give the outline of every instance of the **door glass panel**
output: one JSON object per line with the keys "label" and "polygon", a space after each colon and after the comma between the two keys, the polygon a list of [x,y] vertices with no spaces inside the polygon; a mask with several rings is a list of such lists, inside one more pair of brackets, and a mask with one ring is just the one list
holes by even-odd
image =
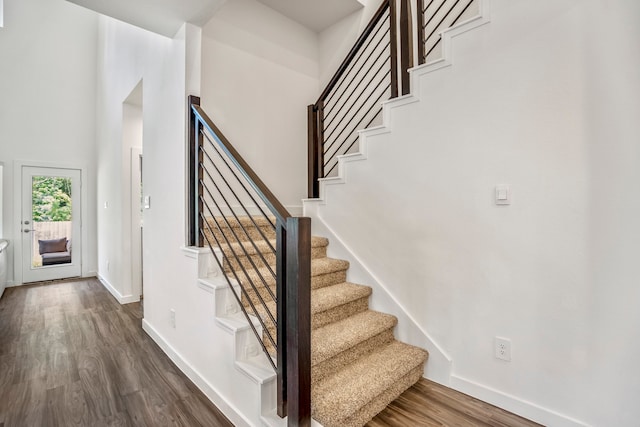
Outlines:
{"label": "door glass panel", "polygon": [[72,252],[71,247],[72,237],[72,179],[66,177],[32,176],[32,251],[31,264],[32,268],[37,268],[72,263]]}

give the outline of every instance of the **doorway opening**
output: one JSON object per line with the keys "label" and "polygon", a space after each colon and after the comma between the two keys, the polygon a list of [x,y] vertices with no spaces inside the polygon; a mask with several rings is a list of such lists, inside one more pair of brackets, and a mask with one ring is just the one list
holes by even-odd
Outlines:
{"label": "doorway opening", "polygon": [[143,240],[142,177],[143,131],[143,83],[141,79],[123,103],[122,171],[127,171],[126,189],[123,193],[123,207],[124,225],[130,230],[123,243],[125,251],[130,253],[123,258],[130,261],[130,265],[125,266],[125,271],[131,282],[131,295],[143,299],[143,251],[142,244]]}
{"label": "doorway opening", "polygon": [[22,279],[25,283],[66,278],[81,276],[82,233],[81,212],[81,170],[45,167],[22,166],[21,217]]}

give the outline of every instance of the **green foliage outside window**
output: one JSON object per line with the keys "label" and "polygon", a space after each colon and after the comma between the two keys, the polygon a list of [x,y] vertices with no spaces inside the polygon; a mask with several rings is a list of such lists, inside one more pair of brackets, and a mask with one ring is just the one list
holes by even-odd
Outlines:
{"label": "green foliage outside window", "polygon": [[33,177],[32,196],[32,213],[34,222],[56,221],[71,221],[72,204],[71,193],[71,178],[66,178],[42,176]]}

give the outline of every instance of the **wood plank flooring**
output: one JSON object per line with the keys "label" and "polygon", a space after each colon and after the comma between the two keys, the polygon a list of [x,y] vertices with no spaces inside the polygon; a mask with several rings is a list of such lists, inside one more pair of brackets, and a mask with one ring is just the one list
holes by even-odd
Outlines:
{"label": "wood plank flooring", "polygon": [[422,378],[418,383],[404,393],[366,425],[369,427],[409,426],[431,427],[453,426],[460,427],[532,427],[540,425],[464,394]]}
{"label": "wood plank flooring", "polygon": [[96,279],[33,285],[7,289],[0,302],[0,427],[27,426],[233,426],[224,416],[168,358],[141,328],[141,304],[120,305]]}
{"label": "wood plank flooring", "polygon": [[[0,302],[0,427],[65,426],[198,426],[233,426],[224,416],[168,358],[141,328],[141,304],[120,305],[96,279],[39,284],[7,289]],[[424,379],[402,395],[367,425],[371,427],[446,426],[474,426],[529,427],[537,424],[465,395]]]}

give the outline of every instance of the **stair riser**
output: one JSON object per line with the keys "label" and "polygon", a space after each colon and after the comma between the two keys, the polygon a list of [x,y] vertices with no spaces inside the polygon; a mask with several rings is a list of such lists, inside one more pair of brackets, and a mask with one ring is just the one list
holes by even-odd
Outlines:
{"label": "stair riser", "polygon": [[317,383],[329,375],[333,374],[342,367],[353,362],[359,358],[376,350],[390,343],[394,339],[392,327],[364,341],[359,343],[340,353],[332,357],[317,364],[312,367],[312,384]]}
{"label": "stair riser", "polygon": [[[265,261],[275,272],[276,256],[272,251],[262,253],[262,256],[258,254],[252,254],[248,256],[244,255],[244,253],[240,254],[241,249],[234,249],[238,257],[236,260],[231,251],[224,251],[228,258],[224,263],[224,268],[225,272],[229,273],[233,270],[241,270],[240,264],[246,269],[253,269],[251,261],[255,264],[256,268],[266,268]],[[311,249],[311,255],[312,259],[326,257],[326,247],[316,247]]]}
{"label": "stair riser", "polygon": [[325,422],[324,427],[361,427],[383,410],[392,402],[396,399],[405,391],[419,381],[423,374],[423,364],[420,364],[403,377],[398,380],[388,389],[350,416],[334,424]]}
{"label": "stair riser", "polygon": [[368,310],[368,301],[369,297],[368,296],[330,309],[322,312],[314,313],[312,316],[312,330],[347,318],[356,314]]}
{"label": "stair riser", "polygon": [[[322,275],[311,277],[311,288],[316,289],[341,283],[346,282],[346,271],[341,271]],[[241,279],[246,288],[246,295],[243,295],[243,305],[248,306],[247,297],[251,299],[252,302],[259,303],[259,300],[256,294],[256,292],[247,281]],[[270,301],[272,300],[268,292],[264,287],[264,284],[259,279],[254,282],[258,291],[265,301]],[[273,277],[267,277],[265,279],[275,296],[276,289]],[[242,278],[243,274],[238,272],[238,277]]]}
{"label": "stair riser", "polygon": [[[345,319],[353,315],[364,311],[368,309],[368,297],[367,297],[331,309],[324,312],[316,313],[312,314],[312,329],[316,329],[325,325]],[[268,327],[269,332],[273,337],[277,336],[276,328],[274,324],[267,319],[265,323]],[[267,339],[265,335],[263,339]]]}
{"label": "stair riser", "polygon": [[[241,228],[235,227],[231,229],[227,227],[222,227],[223,234],[213,223],[211,228],[213,235],[210,230],[205,230],[205,234],[210,241],[213,247],[216,245],[216,241],[213,236],[218,239],[218,242],[223,245],[229,243],[233,244],[239,241],[244,242],[248,242],[250,237],[252,241],[261,242],[265,240],[256,227],[247,227],[244,232]],[[276,238],[275,230],[270,227],[260,227],[264,235],[267,239],[272,240]]]}

